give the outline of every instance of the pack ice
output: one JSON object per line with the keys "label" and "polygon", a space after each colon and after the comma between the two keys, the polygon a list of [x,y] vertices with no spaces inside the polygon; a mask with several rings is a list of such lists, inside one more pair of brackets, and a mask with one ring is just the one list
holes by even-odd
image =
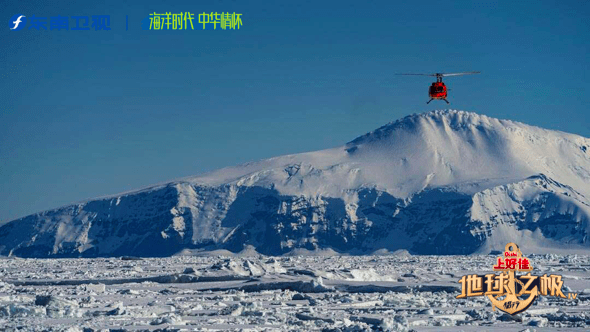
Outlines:
{"label": "pack ice", "polygon": [[405,249],[414,254],[460,254],[485,253],[514,241],[529,252],[588,252],[590,248],[588,236],[590,212],[590,139],[575,135],[462,111],[446,110],[412,115],[395,121],[333,149],[283,156],[245,164],[105,198],[100,198],[31,215],[0,226],[0,255],[28,257],[167,256],[181,252],[223,250],[238,252],[248,247],[266,255],[277,255],[304,250],[329,250],[357,254]]}

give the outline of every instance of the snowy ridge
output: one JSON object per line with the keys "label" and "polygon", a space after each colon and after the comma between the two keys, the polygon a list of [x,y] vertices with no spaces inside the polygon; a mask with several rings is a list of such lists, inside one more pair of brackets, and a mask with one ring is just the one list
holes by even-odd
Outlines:
{"label": "snowy ridge", "polygon": [[242,251],[247,244],[263,254],[283,254],[297,249],[316,250],[329,248],[339,252],[368,253],[383,249],[391,250],[405,249],[422,254],[463,254],[488,250],[498,243],[516,237],[541,251],[553,248],[590,250],[588,238],[590,219],[590,139],[579,136],[461,111],[447,110],[412,115],[386,125],[338,148],[278,157],[228,168],[132,192],[93,200],[25,217],[0,227],[0,254],[33,257],[63,256],[67,257],[128,255],[145,256],[166,256],[187,249]]}

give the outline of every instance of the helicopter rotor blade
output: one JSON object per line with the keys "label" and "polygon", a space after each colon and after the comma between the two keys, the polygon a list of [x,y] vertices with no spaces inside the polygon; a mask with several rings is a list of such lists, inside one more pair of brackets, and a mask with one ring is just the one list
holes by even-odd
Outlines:
{"label": "helicopter rotor blade", "polygon": [[403,75],[420,76],[438,76],[435,74],[425,74],[409,73],[397,73],[394,75]]}
{"label": "helicopter rotor blade", "polygon": [[454,76],[467,75],[474,74],[478,74],[481,72],[477,71],[473,71],[471,72],[452,73],[444,73],[436,74],[443,77]]}

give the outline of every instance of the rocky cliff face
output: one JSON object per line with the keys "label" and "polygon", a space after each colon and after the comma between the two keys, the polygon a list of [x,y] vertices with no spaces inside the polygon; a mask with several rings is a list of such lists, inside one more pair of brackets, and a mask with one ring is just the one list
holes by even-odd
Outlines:
{"label": "rocky cliff face", "polygon": [[404,249],[421,254],[463,254],[486,251],[510,241],[517,241],[541,251],[554,249],[590,250],[590,140],[579,136],[461,111],[434,111],[406,117],[358,138],[339,148],[274,158],[229,168],[138,191],[90,201],[44,212],[13,221],[0,228],[0,254],[28,257],[79,257],[131,255],[140,256],[167,256],[187,248],[242,250],[245,245],[253,245],[260,253],[277,255],[299,248],[328,248],[353,254],[370,253],[379,249]]}

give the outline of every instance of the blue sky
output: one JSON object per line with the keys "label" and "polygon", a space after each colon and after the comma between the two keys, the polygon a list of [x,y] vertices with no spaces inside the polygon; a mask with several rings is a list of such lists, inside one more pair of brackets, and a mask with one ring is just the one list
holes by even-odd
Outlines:
{"label": "blue sky", "polygon": [[[377,1],[373,3],[337,1],[254,2],[250,1],[147,1],[134,2],[112,1],[65,3],[25,1],[3,3],[0,14],[5,23],[0,35],[0,223],[35,212],[102,195],[108,195],[248,161],[339,146],[386,123],[409,114],[449,107],[440,101],[425,105],[430,78],[394,76],[398,72],[446,72],[480,70],[480,75],[448,78],[450,107],[518,121],[590,137],[589,80],[590,1],[582,1]],[[241,12],[243,25],[239,30],[141,31],[141,19],[153,12]],[[14,14],[44,16],[111,15],[111,31],[9,31],[8,22]],[[125,15],[129,15],[129,30],[125,31]]]}

